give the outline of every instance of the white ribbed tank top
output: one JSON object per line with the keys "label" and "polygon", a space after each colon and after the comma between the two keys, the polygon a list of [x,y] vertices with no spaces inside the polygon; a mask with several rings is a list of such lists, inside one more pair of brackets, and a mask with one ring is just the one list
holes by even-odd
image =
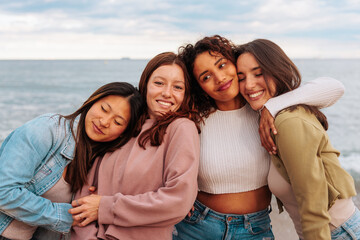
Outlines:
{"label": "white ribbed tank top", "polygon": [[210,115],[205,121],[201,128],[200,141],[201,146],[200,155],[200,161],[198,181],[199,186],[199,190],[214,194],[233,193],[250,191],[261,187],[267,184],[267,177],[269,169],[270,160],[270,156],[261,145],[260,138],[258,132],[258,113],[252,110],[247,103],[245,106],[240,109],[229,111],[222,111],[218,110]]}

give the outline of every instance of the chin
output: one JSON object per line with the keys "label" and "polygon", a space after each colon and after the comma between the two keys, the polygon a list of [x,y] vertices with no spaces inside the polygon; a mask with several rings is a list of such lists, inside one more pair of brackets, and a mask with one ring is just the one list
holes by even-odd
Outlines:
{"label": "chin", "polygon": [[251,108],[255,111],[257,111],[261,109],[262,105],[261,106],[257,105],[255,105],[249,104]]}

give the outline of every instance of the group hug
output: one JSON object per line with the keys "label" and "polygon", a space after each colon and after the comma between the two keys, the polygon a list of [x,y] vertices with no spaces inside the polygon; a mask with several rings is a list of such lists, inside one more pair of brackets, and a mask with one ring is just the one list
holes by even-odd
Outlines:
{"label": "group hug", "polygon": [[[219,35],[204,37],[193,44],[189,43],[180,47],[177,53],[163,52],[149,60],[136,87],[126,82],[112,82],[100,87],[72,114],[46,113],[13,130],[0,147],[0,240],[97,240],[186,240],[275,239],[269,215],[271,211],[281,212],[286,210],[300,240],[360,239],[360,212],[352,200],[356,193],[353,177],[340,166],[339,153],[332,145],[326,131],[328,127],[327,118],[319,109],[333,105],[344,94],[344,85],[339,81],[322,75],[301,85],[301,75],[297,67],[278,45],[269,40],[261,39],[238,45]],[[271,206],[272,195],[276,197],[276,203]]]}

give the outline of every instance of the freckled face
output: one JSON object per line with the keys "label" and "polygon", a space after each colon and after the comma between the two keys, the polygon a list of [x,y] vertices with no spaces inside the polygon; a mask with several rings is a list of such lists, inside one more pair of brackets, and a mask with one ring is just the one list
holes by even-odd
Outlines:
{"label": "freckled face", "polygon": [[156,118],[157,116],[161,116],[161,113],[165,113],[169,111],[176,112],[180,107],[184,99],[185,93],[185,80],[184,73],[181,67],[176,64],[166,65],[161,66],[154,71],[150,77],[147,86],[147,93],[146,100],[148,108],[148,111],[150,118]]}
{"label": "freckled face", "polygon": [[108,142],[117,139],[126,129],[131,118],[130,105],[127,99],[123,97],[115,95],[111,95],[101,99],[94,103],[87,113],[85,119],[85,131],[88,137],[92,140],[96,142]]}
{"label": "freckled face", "polygon": [[269,77],[265,80],[263,75],[262,70],[259,65],[254,56],[250,53],[244,53],[238,57],[237,62],[237,70],[240,83],[239,84],[239,88],[242,95],[254,110],[258,110],[272,97],[275,92],[276,88],[273,78]]}
{"label": "freckled face", "polygon": [[212,55],[207,51],[202,53],[197,56],[194,62],[194,67],[193,71],[194,75],[202,89],[212,98],[214,99],[217,106],[220,110],[231,110],[239,108],[240,106],[239,90],[238,79],[235,65],[231,61],[227,59],[222,55],[218,53],[212,53]]}

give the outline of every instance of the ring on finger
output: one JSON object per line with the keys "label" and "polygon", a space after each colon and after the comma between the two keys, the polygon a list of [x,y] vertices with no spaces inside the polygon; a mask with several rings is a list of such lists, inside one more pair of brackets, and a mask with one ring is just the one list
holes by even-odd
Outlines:
{"label": "ring on finger", "polygon": [[80,207],[80,205],[77,199],[75,200],[78,208],[79,205]]}

